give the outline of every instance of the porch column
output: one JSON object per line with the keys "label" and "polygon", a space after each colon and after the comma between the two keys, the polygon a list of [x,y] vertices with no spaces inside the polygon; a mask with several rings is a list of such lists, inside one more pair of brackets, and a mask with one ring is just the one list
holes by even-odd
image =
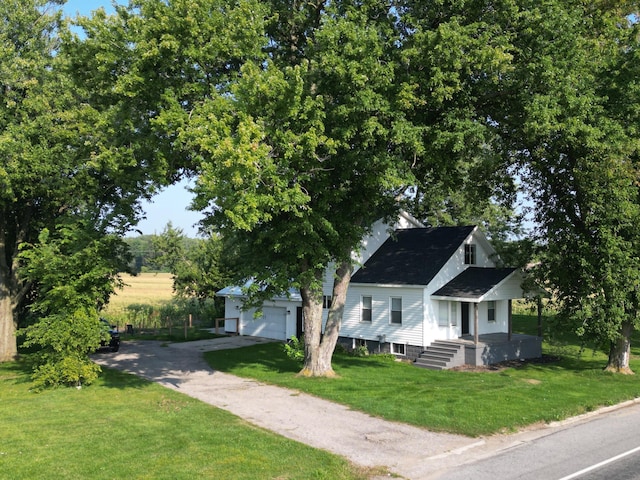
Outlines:
{"label": "porch column", "polygon": [[509,299],[508,302],[508,340],[511,341],[512,337],[512,299]]}
{"label": "porch column", "polygon": [[474,344],[478,345],[479,341],[479,336],[478,332],[479,328],[479,304],[474,302]]}

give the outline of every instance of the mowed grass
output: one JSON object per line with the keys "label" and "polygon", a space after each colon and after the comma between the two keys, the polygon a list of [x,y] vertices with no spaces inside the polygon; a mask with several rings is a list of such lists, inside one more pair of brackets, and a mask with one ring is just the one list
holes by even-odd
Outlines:
{"label": "mowed grass", "polygon": [[77,479],[282,479],[365,479],[367,472],[355,468],[342,458],[303,445],[255,427],[232,415],[191,398],[131,375],[107,369],[95,384],[78,390],[63,388],[36,394],[30,392],[28,374],[19,363],[0,364],[0,416],[2,423],[0,446],[0,477],[13,480],[54,478]]}
{"label": "mowed grass", "polygon": [[[334,355],[333,365],[338,377],[334,379],[310,379],[297,377],[301,364],[287,358],[280,343],[273,343],[239,349],[205,353],[205,358],[215,369],[306,392],[347,405],[354,409],[390,420],[404,422],[437,431],[444,431],[471,436],[487,435],[499,432],[510,432],[535,423],[556,421],[594,410],[601,406],[611,405],[640,396],[640,378],[636,376],[615,375],[601,370],[606,363],[606,357],[602,352],[585,351],[580,354],[578,345],[544,345],[545,352],[558,358],[551,363],[529,363],[496,371],[433,371],[417,368],[410,364],[379,356],[357,358],[342,354]],[[637,345],[633,350],[632,369],[640,371],[640,350]]]}
{"label": "mowed grass", "polygon": [[[0,364],[0,479],[118,479],[332,479],[363,480],[375,473],[355,466],[340,457],[298,443],[256,427],[226,412],[189,397],[126,373],[105,369],[96,383],[81,389],[61,388],[36,394],[31,392],[30,371],[21,363]],[[172,299],[172,282],[169,274],[143,274],[134,277],[126,276],[124,281],[130,285],[112,298],[110,308],[123,310],[130,304],[162,305]],[[189,329],[189,339],[210,338],[210,333]],[[174,337],[182,335],[182,330],[174,329]]]}

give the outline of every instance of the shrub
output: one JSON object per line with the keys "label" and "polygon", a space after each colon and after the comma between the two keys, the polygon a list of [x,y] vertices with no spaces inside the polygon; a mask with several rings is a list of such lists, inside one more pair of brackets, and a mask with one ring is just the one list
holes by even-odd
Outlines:
{"label": "shrub", "polygon": [[58,386],[62,385],[75,386],[92,383],[97,377],[101,369],[87,355],[100,347],[100,342],[105,339],[103,330],[95,312],[89,312],[81,309],[69,314],[65,312],[45,317],[24,330],[26,340],[24,344],[25,348],[36,347],[36,353],[28,355],[34,366],[32,377],[36,391],[48,386]]}
{"label": "shrub", "polygon": [[358,345],[351,353],[352,355],[356,357],[364,357],[369,355],[369,351],[367,346],[365,345]]}
{"label": "shrub", "polygon": [[288,358],[296,361],[303,362],[305,354],[304,339],[299,339],[295,336],[292,336],[290,340],[286,343],[283,346],[284,351]]}

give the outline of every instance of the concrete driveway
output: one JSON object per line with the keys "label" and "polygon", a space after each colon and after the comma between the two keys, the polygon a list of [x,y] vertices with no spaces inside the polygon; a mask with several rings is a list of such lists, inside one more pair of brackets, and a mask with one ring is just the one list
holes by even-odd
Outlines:
{"label": "concrete driveway", "polygon": [[206,351],[233,348],[273,341],[252,337],[226,337],[209,340],[170,344],[154,341],[139,341],[123,342],[118,353],[100,354],[93,357],[98,364],[138,375],[230,412],[256,425],[311,446],[329,451],[347,458],[356,464],[368,467],[385,466],[394,474],[409,479],[434,478],[439,470],[464,462],[468,451],[485,445],[485,440],[434,432],[403,424],[386,421],[301,392],[274,386],[212,370],[202,358],[202,352]]}

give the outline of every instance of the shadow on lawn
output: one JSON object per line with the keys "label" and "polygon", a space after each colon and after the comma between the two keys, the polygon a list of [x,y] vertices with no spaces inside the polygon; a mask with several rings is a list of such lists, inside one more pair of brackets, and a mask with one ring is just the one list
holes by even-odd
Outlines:
{"label": "shadow on lawn", "polygon": [[127,389],[139,389],[144,388],[152,384],[152,382],[133,374],[120,371],[112,368],[102,367],[102,370],[100,374],[99,381],[101,385],[108,388]]}
{"label": "shadow on lawn", "polygon": [[204,357],[208,364],[216,370],[227,373],[232,373],[235,369],[261,365],[267,369],[279,373],[298,373],[301,369],[302,365],[296,361],[288,358],[284,352],[281,342],[270,343],[250,346],[234,349],[205,352]]}
{"label": "shadow on lawn", "polygon": [[[260,366],[267,370],[283,374],[296,374],[301,371],[303,363],[289,358],[284,351],[282,343],[276,342],[229,350],[207,352],[203,355],[207,361],[213,368],[222,372],[233,373],[239,369],[256,367]],[[375,355],[363,358],[356,357],[341,353],[335,353],[332,359],[333,366],[343,370],[355,368],[390,368],[395,362],[381,356],[378,360]]]}
{"label": "shadow on lawn", "polygon": [[25,357],[21,357],[16,361],[3,364],[0,370],[0,380],[3,382],[11,382],[17,385],[31,383],[32,365]]}

